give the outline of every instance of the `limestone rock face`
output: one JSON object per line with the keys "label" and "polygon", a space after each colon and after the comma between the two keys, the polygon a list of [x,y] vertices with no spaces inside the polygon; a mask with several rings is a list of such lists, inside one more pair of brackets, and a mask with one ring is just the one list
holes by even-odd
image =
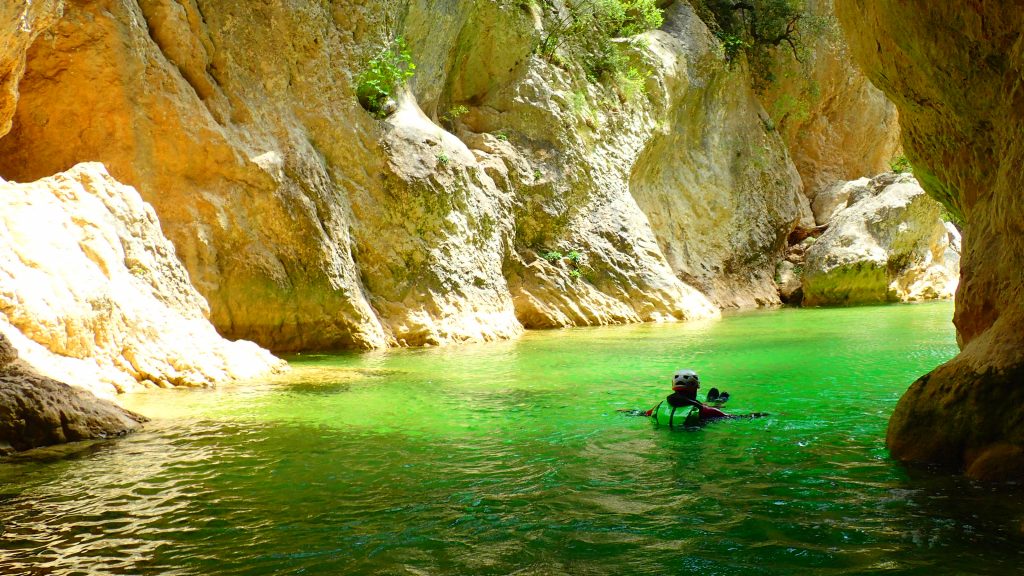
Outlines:
{"label": "limestone rock face", "polygon": [[[741,72],[728,70],[709,33],[685,2],[671,4],[663,30],[646,33],[644,43],[622,44],[646,79],[643,92],[631,97],[587,81],[580,70],[564,69],[531,53],[544,28],[536,6],[509,1],[320,3],[297,0],[263,4],[217,0],[101,0],[68,3],[63,18],[31,47],[12,132],[0,141],[0,176],[26,182],[67,169],[82,160],[101,161],[119,181],[132,185],[152,204],[197,289],[210,302],[211,320],[226,337],[244,337],[279,350],[417,345],[511,337],[528,328],[714,316],[718,307],[777,303],[772,274],[790,228],[810,213],[782,140],[763,126],[765,115]],[[395,95],[394,112],[380,120],[359,107],[353,84],[358,71],[395,35],[405,36],[418,68],[407,90]],[[570,265],[537,257],[555,251],[580,254]]]}
{"label": "limestone rock face", "polygon": [[942,463],[966,469],[972,477],[1021,479],[1024,472],[1024,388],[1024,308],[1020,305],[1024,280],[1024,236],[1021,231],[1024,148],[1024,94],[1018,88],[1024,69],[1024,45],[1020,41],[1024,15],[1016,3],[937,3],[920,0],[836,0],[837,11],[855,55],[871,79],[896,103],[900,113],[905,151],[923,187],[965,221],[960,282],[954,319],[961,348],[959,356],[915,382],[900,401],[890,423],[887,441],[893,456],[904,460]]}
{"label": "limestone rock face", "polygon": [[896,175],[889,173],[868,181],[856,181],[853,186],[838,186],[842,190],[853,191],[848,196],[848,206],[838,211],[829,222],[829,227],[807,250],[802,282],[803,306],[842,305],[878,302],[952,298],[956,290],[959,271],[960,238],[955,228],[947,227],[941,218],[941,206],[927,195],[910,175]]}
{"label": "limestone rock face", "polygon": [[64,173],[30,184],[0,183],[0,330],[20,352],[21,358],[45,375],[106,395],[147,386],[206,386],[234,379],[254,377],[278,369],[283,363],[250,342],[227,342],[219,336],[207,319],[208,306],[192,286],[170,243],[162,236],[156,215],[134,189],[117,183],[99,164],[81,164]]}
{"label": "limestone rock face", "polygon": [[61,14],[63,5],[62,0],[6,0],[0,7],[0,138],[8,132],[14,115],[18,97],[18,86],[24,72],[28,47],[42,31],[52,25]]}
{"label": "limestone rock face", "polygon": [[746,75],[729,70],[716,52],[716,41],[686,2],[668,7],[663,30],[650,34],[650,47],[658,61],[658,91],[653,99],[661,108],[658,115],[666,119],[666,129],[654,133],[633,167],[629,188],[649,220],[667,260],[677,274],[722,307],[748,307],[780,303],[772,276],[789,232],[798,221],[810,219],[808,202],[800,195],[800,179],[777,132],[767,128],[763,111]]}
{"label": "limestone rock face", "polygon": [[139,428],[146,418],[123,409],[109,401],[98,399],[86,391],[40,375],[18,358],[17,352],[4,335],[0,333],[0,455],[42,446],[87,439],[119,436]]}
{"label": "limestone rock face", "polygon": [[[807,0],[807,25],[822,28],[812,32],[813,46],[804,54],[805,64],[796,63],[788,52],[773,71],[775,78],[762,96],[765,106],[786,142],[809,198],[814,199],[819,192],[839,182],[853,180],[864,175],[878,174],[888,169],[888,163],[900,150],[898,116],[895,105],[857,68],[833,12],[833,0]],[[780,49],[784,51],[789,49],[784,45]]]}

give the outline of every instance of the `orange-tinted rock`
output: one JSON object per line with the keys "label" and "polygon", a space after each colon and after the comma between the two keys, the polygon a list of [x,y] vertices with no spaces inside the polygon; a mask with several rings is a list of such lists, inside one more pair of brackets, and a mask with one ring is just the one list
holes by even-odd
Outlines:
{"label": "orange-tinted rock", "polygon": [[[902,398],[889,424],[888,443],[894,456],[906,460],[941,462],[962,468],[978,478],[1019,477],[1024,439],[1024,305],[1024,232],[1024,196],[1019,192],[1024,185],[1024,92],[1018,87],[1024,70],[1024,12],[1014,2],[939,3],[922,0],[837,0],[836,7],[853,51],[869,77],[895,102],[900,112],[904,148],[924,189],[965,220],[960,280],[954,319],[962,352],[957,357],[917,382]],[[1006,460],[999,466],[991,466],[991,458]]]}
{"label": "orange-tinted rock", "polygon": [[766,108],[784,138],[805,186],[805,192],[812,200],[823,189],[839,182],[877,174],[888,169],[890,161],[900,148],[898,116],[894,105],[856,66],[832,12],[832,0],[807,0],[808,15],[803,26],[811,27],[812,46],[803,55],[804,63],[797,62],[786,44],[778,47],[773,79],[762,96]]}

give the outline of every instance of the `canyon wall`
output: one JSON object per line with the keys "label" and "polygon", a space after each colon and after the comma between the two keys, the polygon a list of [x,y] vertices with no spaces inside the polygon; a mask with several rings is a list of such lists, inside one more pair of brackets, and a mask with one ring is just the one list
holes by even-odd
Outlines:
{"label": "canyon wall", "polygon": [[904,149],[925,189],[964,222],[960,288],[957,292],[955,322],[961,354],[915,382],[901,399],[890,422],[887,440],[892,455],[903,460],[943,464],[964,469],[971,477],[1020,480],[1024,475],[1024,313],[1022,302],[1024,239],[1021,228],[1024,144],[1020,137],[1024,122],[1024,91],[1020,90],[1024,67],[1024,12],[1017,3],[981,2],[949,4],[912,0],[836,0],[837,10],[854,54],[870,78],[896,103],[901,119]]}
{"label": "canyon wall", "polygon": [[802,178],[807,196],[813,200],[818,192],[838,182],[873,176],[889,169],[889,163],[900,151],[898,114],[896,108],[854,63],[833,10],[833,0],[807,0],[804,21],[804,47],[793,51],[785,43],[779,46],[771,81],[766,85],[762,98],[766,109],[785,140],[796,167]]}
{"label": "canyon wall", "polygon": [[[527,328],[716,316],[718,307],[778,303],[772,274],[790,229],[810,212],[780,135],[765,127],[765,115],[741,68],[727,67],[715,40],[685,1],[668,5],[665,26],[623,47],[643,77],[643,91],[630,97],[586,79],[575,64],[546,61],[532,53],[544,30],[537,6],[518,2],[316,4],[297,0],[252,6],[219,0],[76,0],[64,2],[63,16],[30,47],[11,132],[0,141],[0,176],[21,182],[47,177],[85,161],[101,161],[115,179],[135,187],[156,212],[195,286],[209,303],[211,320],[222,334],[281,350],[382,347],[510,337]],[[352,79],[394,34],[405,36],[418,68],[394,113],[380,120],[359,107]],[[463,105],[467,112],[454,119],[448,112]]]}

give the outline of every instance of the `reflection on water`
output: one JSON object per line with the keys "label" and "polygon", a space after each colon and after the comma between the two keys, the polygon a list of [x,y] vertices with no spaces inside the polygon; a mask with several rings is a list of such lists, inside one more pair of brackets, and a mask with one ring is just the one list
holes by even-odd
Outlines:
{"label": "reflection on water", "polygon": [[[168,391],[126,398],[127,406],[155,418],[145,432],[114,442],[85,443],[8,459],[0,467],[0,574],[713,574],[1020,573],[1024,509],[1018,488],[987,486],[904,469],[888,460],[883,443],[886,418],[908,382],[956,353],[948,304],[897,307],[760,312],[700,325],[644,326],[527,334],[520,342],[359,355],[296,357],[287,379],[209,391]],[[685,365],[700,371],[705,387],[717,386],[733,393],[727,411],[770,411],[770,418],[721,422],[697,431],[672,433],[614,411],[619,408],[648,407],[665,395],[670,372]]]}

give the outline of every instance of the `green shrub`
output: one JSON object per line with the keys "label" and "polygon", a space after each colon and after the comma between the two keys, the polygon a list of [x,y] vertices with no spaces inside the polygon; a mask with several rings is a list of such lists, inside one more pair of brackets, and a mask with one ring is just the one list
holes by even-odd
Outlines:
{"label": "green shrub", "polygon": [[889,165],[891,171],[897,173],[908,173],[912,171],[912,167],[909,161],[905,155],[899,155],[890,160]]}
{"label": "green shrub", "polygon": [[742,53],[746,55],[752,72],[755,88],[762,90],[775,81],[774,72],[776,67],[775,49],[783,49],[802,65],[808,62],[811,48],[807,40],[824,36],[829,37],[837,34],[838,25],[834,18],[814,15],[808,8],[808,0],[690,0],[700,17],[721,42],[725,58],[731,63]]}
{"label": "green shrub", "polygon": [[449,126],[453,125],[455,120],[469,112],[468,106],[462,105],[456,105],[451,108],[442,116],[442,120]]}
{"label": "green shrub", "polygon": [[416,66],[403,38],[399,37],[386,46],[373,58],[367,64],[365,68],[356,78],[356,94],[361,107],[378,117],[384,117],[386,101],[414,75]]}
{"label": "green shrub", "polygon": [[439,164],[443,166],[447,166],[450,162],[450,158],[445,152],[441,152],[436,157]]}
{"label": "green shrub", "polygon": [[562,253],[558,251],[548,251],[542,255],[542,258],[550,262],[554,262],[562,259],[563,257]]}
{"label": "green shrub", "polygon": [[592,82],[607,81],[617,86],[621,93],[633,96],[642,92],[637,88],[643,84],[637,81],[641,74],[630,66],[630,62],[621,44],[613,39],[633,36],[661,26],[663,19],[662,10],[658,8],[656,0],[568,0],[563,11],[550,0],[546,0],[544,4],[545,20],[545,32],[537,48],[539,54],[553,63],[568,66],[574,62],[581,66],[588,79]]}

